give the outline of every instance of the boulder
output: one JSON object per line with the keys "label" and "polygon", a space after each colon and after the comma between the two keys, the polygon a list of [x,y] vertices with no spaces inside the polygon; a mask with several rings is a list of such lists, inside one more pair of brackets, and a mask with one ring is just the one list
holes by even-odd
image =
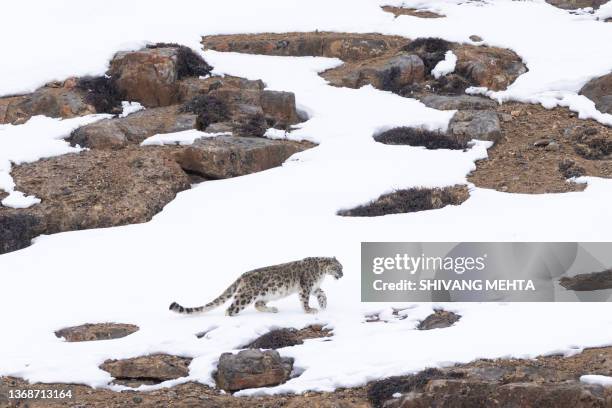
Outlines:
{"label": "boulder", "polygon": [[492,90],[501,90],[505,89],[516,80],[516,78],[527,71],[526,67],[519,56],[511,50],[494,47],[479,46],[464,44],[453,47],[453,52],[457,56],[457,60],[455,72],[468,80],[472,86],[486,87]]}
{"label": "boulder", "polygon": [[188,358],[165,354],[155,354],[151,355],[119,360],[107,360],[99,367],[103,370],[108,372],[117,380],[129,381],[138,380],[146,380],[157,383],[182,377],[189,376],[189,365],[192,359]]}
{"label": "boulder", "polygon": [[598,9],[601,5],[605,4],[608,0],[546,0],[546,2],[554,6],[562,9],[571,10],[590,7],[594,9]]}
{"label": "boulder", "polygon": [[479,110],[494,109],[499,105],[494,101],[484,97],[468,95],[450,96],[431,94],[419,98],[422,103],[429,107],[440,110]]}
{"label": "boulder", "polygon": [[323,328],[321,325],[311,325],[299,330],[286,328],[276,329],[262,335],[242,348],[259,349],[275,349],[294,346],[303,344],[303,340],[314,338],[328,337],[332,335],[331,330]]}
{"label": "boulder", "polygon": [[422,321],[421,321],[417,327],[418,330],[428,330],[442,328],[446,328],[451,326],[455,323],[460,320],[461,316],[456,314],[452,312],[441,310],[436,310],[434,313],[428,316]]}
{"label": "boulder", "polygon": [[58,338],[62,338],[68,342],[74,342],[91,341],[115,339],[125,337],[139,330],[138,326],[132,324],[110,323],[99,323],[95,324],[85,324],[61,329],[56,331],[55,334]]}
{"label": "boulder", "polygon": [[139,144],[147,138],[159,133],[169,133],[192,129],[196,128],[196,115],[188,112],[182,112],[178,106],[162,107],[142,110],[121,118],[105,119],[79,128],[73,131],[68,140],[73,145],[96,149],[114,149],[123,148],[130,144]]}
{"label": "boulder", "polygon": [[559,280],[560,285],[569,290],[580,291],[588,291],[612,289],[612,269],[603,271],[583,274],[580,274],[569,277],[564,277]]}
{"label": "boulder", "polygon": [[41,199],[41,203],[25,209],[0,207],[0,253],[9,252],[28,246],[31,240],[39,235],[67,231],[107,227],[145,222],[149,220],[174,198],[177,193],[190,187],[190,179],[174,160],[168,158],[169,148],[148,147],[144,148],[128,148],[116,151],[94,150],[60,156],[14,167],[11,173],[16,183],[18,191],[24,191]]}
{"label": "boulder", "polygon": [[202,44],[205,49],[211,49],[219,51],[228,51],[253,54],[288,56],[321,56],[341,59],[345,61],[356,61],[375,58],[399,47],[407,42],[405,38],[394,36],[388,36],[380,34],[364,34],[321,32],[305,32],[303,33],[289,33],[275,34],[271,33],[259,34],[218,35],[202,37]]}
{"label": "boulder", "polygon": [[454,115],[449,124],[448,132],[460,139],[467,141],[474,139],[492,141],[497,141],[501,136],[501,125],[497,113],[494,111],[465,110],[459,111]]}
{"label": "boulder", "polygon": [[300,122],[301,120],[297,112],[296,106],[295,95],[291,92],[265,90],[261,94],[261,106],[266,119],[274,128],[288,128],[293,124]]}
{"label": "boulder", "polygon": [[612,73],[593,79],[586,84],[584,86],[580,91],[580,94],[585,96],[594,102],[598,110],[604,113],[612,114]]}
{"label": "boulder", "polygon": [[231,392],[249,388],[267,387],[281,384],[287,381],[290,377],[293,367],[293,358],[282,358],[277,351],[273,350],[262,351],[253,349],[240,351],[236,354],[228,353],[221,354],[218,364],[218,368],[215,376],[216,382],[218,387],[226,391]]}
{"label": "boulder", "polygon": [[187,47],[170,44],[159,44],[136,51],[128,51],[118,52],[111,61],[108,73],[116,82],[117,87],[126,100],[141,102],[145,107],[158,107],[174,104],[180,101],[180,85],[178,81],[184,78],[209,74],[212,69],[202,58]]}
{"label": "boulder", "polygon": [[280,140],[273,140],[255,137],[222,136],[211,138],[199,138],[191,145],[175,153],[175,159],[184,170],[198,174],[209,179],[221,179],[245,175],[279,166],[292,155],[309,147],[309,144]]}
{"label": "boulder", "polygon": [[17,96],[12,96],[0,98],[0,124],[5,123],[20,124],[25,122],[33,116],[38,115],[43,115],[56,118],[70,118],[89,114],[96,113],[95,107],[87,102],[87,98],[88,92],[78,87],[76,79],[70,79],[63,82],[52,83],[38,89],[34,93]]}

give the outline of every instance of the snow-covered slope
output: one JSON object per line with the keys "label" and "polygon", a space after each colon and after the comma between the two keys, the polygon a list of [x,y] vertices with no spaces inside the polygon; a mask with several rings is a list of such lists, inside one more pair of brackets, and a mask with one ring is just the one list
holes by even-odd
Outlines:
{"label": "snow-covered slope", "polygon": [[[295,155],[282,167],[234,179],[205,182],[181,194],[149,223],[109,229],[66,233],[38,238],[30,248],[0,256],[3,292],[1,298],[0,375],[14,375],[33,381],[61,381],[106,386],[111,376],[97,367],[106,358],[124,358],[161,351],[194,357],[188,379],[210,383],[217,356],[240,346],[273,327],[301,327],[317,321],[335,328],[332,342],[312,340],[301,346],[280,350],[306,371],[300,376],[265,392],[325,390],[362,384],[368,380],[483,357],[529,357],[545,353],[574,353],[584,347],[612,344],[612,307],[608,304],[453,304],[446,307],[463,315],[460,324],[441,332],[413,330],[417,322],[431,312],[433,304],[410,305],[407,319],[388,324],[364,324],[364,314],[390,305],[359,303],[360,241],[609,240],[612,224],[609,209],[612,181],[594,178],[583,179],[590,184],[584,192],[529,196],[472,188],[470,199],[460,206],[420,213],[364,219],[336,217],[336,210],[363,203],[395,188],[415,186],[442,186],[464,183],[476,160],[485,157],[487,144],[479,141],[467,152],[375,144],[372,133],[403,124],[443,130],[454,112],[429,109],[420,102],[371,88],[351,89],[330,87],[316,73],[341,63],[335,59],[252,56],[207,51],[203,54],[217,72],[264,80],[270,89],[293,91],[299,107],[311,117],[289,136],[321,143],[318,147]],[[603,115],[575,91],[590,78],[608,72],[612,65],[612,28],[589,17],[571,15],[541,2],[421,2],[442,11],[448,18],[428,20],[382,13],[377,1],[269,1],[195,2],[148,2],[145,14],[137,3],[56,1],[37,4],[13,3],[9,24],[0,27],[4,37],[21,24],[36,26],[39,34],[16,39],[2,47],[14,59],[0,66],[0,94],[30,89],[47,80],[76,74],[101,73],[113,51],[151,41],[180,42],[198,48],[199,35],[213,33],[313,30],[395,33],[412,37],[427,35],[462,41],[477,33],[489,44],[512,48],[524,58],[530,70],[506,91],[491,96],[571,106],[582,114],[612,125],[611,115]],[[220,309],[204,315],[185,317],[172,314],[166,309],[173,299],[185,305],[199,305],[213,298],[241,273],[257,267],[303,258],[307,256],[337,256],[346,269],[344,279],[324,284],[329,296],[329,310],[314,316],[302,314],[296,297],[279,301],[280,314],[262,314],[249,309],[235,318],[226,318]],[[141,330],[121,340],[69,344],[54,337],[54,330],[70,325],[110,321],[136,323]],[[37,145],[38,138],[27,128],[43,121],[38,117],[25,125],[0,127],[0,142],[21,132],[22,141]],[[47,135],[68,132],[72,122],[44,119]],[[197,339],[195,333],[211,330],[205,338]],[[68,152],[65,144],[61,149],[41,156]]]}

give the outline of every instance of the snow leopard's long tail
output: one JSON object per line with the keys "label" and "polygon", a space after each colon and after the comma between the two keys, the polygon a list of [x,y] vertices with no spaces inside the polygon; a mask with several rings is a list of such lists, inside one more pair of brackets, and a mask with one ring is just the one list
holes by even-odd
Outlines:
{"label": "snow leopard's long tail", "polygon": [[169,306],[169,310],[179,313],[183,314],[200,313],[209,311],[218,307],[222,305],[233,296],[237,289],[239,285],[239,281],[238,280],[230,286],[218,297],[206,305],[192,308],[188,307],[184,307],[175,302],[174,302]]}

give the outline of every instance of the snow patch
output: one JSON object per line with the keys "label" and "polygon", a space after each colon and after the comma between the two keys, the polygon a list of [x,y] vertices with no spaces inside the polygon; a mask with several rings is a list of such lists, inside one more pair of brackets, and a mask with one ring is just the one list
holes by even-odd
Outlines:
{"label": "snow patch", "polygon": [[131,114],[141,110],[145,109],[144,106],[137,102],[123,101],[122,102],[122,113],[118,116],[121,117],[126,117]]}
{"label": "snow patch", "polygon": [[604,387],[608,386],[612,386],[612,377],[608,376],[600,375],[584,375],[580,377],[580,381],[584,383],[604,386]]}
{"label": "snow patch", "polygon": [[431,72],[433,76],[437,79],[450,73],[454,72],[456,66],[457,60],[457,56],[450,50],[445,53],[445,59],[438,62]]}
{"label": "snow patch", "polygon": [[149,146],[156,145],[154,146],[169,145],[191,145],[196,140],[200,138],[211,138],[223,135],[229,135],[232,134],[228,132],[208,133],[193,129],[183,131],[153,135],[144,140],[141,144],[141,146]]}

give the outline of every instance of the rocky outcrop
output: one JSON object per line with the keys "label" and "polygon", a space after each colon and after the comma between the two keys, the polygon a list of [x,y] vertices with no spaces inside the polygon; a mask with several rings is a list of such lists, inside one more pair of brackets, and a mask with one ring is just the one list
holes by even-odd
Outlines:
{"label": "rocky outcrop", "polygon": [[62,338],[68,342],[76,342],[91,341],[115,339],[125,337],[139,330],[138,326],[132,324],[110,323],[98,323],[96,324],[84,324],[79,326],[67,327],[56,331],[55,334],[58,338]]}
{"label": "rocky outcrop", "polygon": [[612,289],[612,269],[603,271],[576,275],[569,277],[564,277],[559,280],[559,284],[568,290],[579,291],[588,291]]}
{"label": "rocky outcrop", "polygon": [[446,328],[451,326],[460,320],[461,316],[456,314],[456,313],[443,310],[436,310],[434,313],[428,316],[422,321],[421,321],[417,327],[418,330],[429,330],[433,329]]}
{"label": "rocky outcrop", "polygon": [[166,106],[180,102],[180,91],[179,80],[188,77],[208,75],[212,69],[200,56],[187,47],[171,44],[159,44],[136,51],[125,51],[117,53],[110,62],[110,67],[107,74],[114,79],[118,90],[126,100],[136,101],[147,107],[155,107]]}
{"label": "rocky outcrop", "polygon": [[412,188],[383,195],[370,203],[350,209],[338,211],[338,215],[342,216],[361,217],[367,217],[378,216],[401,213],[408,213],[442,208],[448,205],[459,205],[469,198],[469,193],[467,187],[457,185],[457,186],[441,188]]}
{"label": "rocky outcrop", "polygon": [[197,140],[191,145],[176,152],[174,157],[183,169],[200,175],[208,179],[221,179],[239,176],[269,169],[281,165],[288,157],[311,146],[309,144],[253,137],[223,136],[212,138],[202,138]]}
{"label": "rocky outcrop", "polygon": [[218,35],[202,37],[202,44],[205,49],[211,49],[219,51],[227,51],[254,54],[285,56],[319,56],[342,59],[344,61],[356,61],[374,58],[381,56],[404,45],[408,40],[398,36],[387,36],[379,34],[362,34],[323,32],[307,32],[305,33],[287,33],[277,34],[273,33],[257,34]]}
{"label": "rocky outcrop", "polygon": [[598,9],[601,5],[605,4],[608,0],[546,0],[546,2],[554,6],[562,9],[571,10],[590,7],[594,9]]}
{"label": "rocky outcrop", "polygon": [[328,337],[332,335],[331,330],[323,328],[321,325],[311,325],[299,330],[283,328],[273,330],[259,337],[242,348],[259,349],[275,349],[294,346],[303,344],[304,339]]}
{"label": "rocky outcrop", "polygon": [[242,389],[272,386],[284,383],[289,379],[293,368],[293,358],[282,358],[277,351],[273,350],[262,351],[253,349],[240,351],[236,354],[228,353],[224,353],[220,357],[215,378],[218,387],[226,391],[231,392],[237,391]]}
{"label": "rocky outcrop", "polygon": [[598,110],[604,113],[612,114],[612,73],[593,79],[586,84],[584,86],[580,91],[580,94],[585,96],[593,101]]}
{"label": "rocky outcrop", "polygon": [[[302,56],[322,56],[339,58],[346,62],[342,66],[325,71],[321,75],[333,85],[356,88],[369,84],[379,89],[391,91],[405,96],[433,91],[449,94],[462,94],[468,86],[486,87],[493,90],[505,89],[520,75],[527,70],[517,54],[509,50],[493,47],[454,43],[434,38],[418,38],[413,41],[399,37],[376,34],[360,34],[317,32],[304,33],[223,35],[202,37],[203,48],[218,50],[269,55]],[[455,73],[435,79],[431,76],[431,71],[439,61],[444,60],[446,51],[452,51],[458,58]]]}
{"label": "rocky outcrop", "polygon": [[175,161],[168,158],[168,153],[161,148],[149,147],[145,149],[128,148],[114,152],[99,150],[94,150],[60,156],[14,167],[12,174],[18,190],[34,195],[42,200],[40,204],[24,209],[0,208],[0,253],[9,252],[28,246],[31,239],[39,235],[75,230],[123,225],[148,221],[181,191],[190,187],[189,178]]}
{"label": "rocky outcrop", "polygon": [[459,140],[467,141],[474,139],[492,141],[497,141],[501,136],[501,127],[498,115],[495,111],[469,110],[463,110],[456,113],[451,120],[449,124],[448,132],[454,136]]}
{"label": "rocky outcrop", "polygon": [[142,110],[121,118],[105,119],[79,128],[73,131],[68,140],[73,145],[95,149],[116,149],[123,148],[131,144],[139,144],[147,138],[156,134],[175,132],[196,128],[196,115],[188,112],[182,112],[179,106],[169,106]]}
{"label": "rocky outcrop", "polygon": [[142,384],[154,384],[169,380],[189,376],[189,365],[191,362],[191,358],[180,357],[166,354],[155,354],[151,355],[119,360],[107,360],[99,367],[103,370],[109,372],[117,384],[123,384],[131,386],[136,386]]}
{"label": "rocky outcrop", "polygon": [[0,124],[5,123],[20,124],[25,122],[35,115],[43,115],[58,118],[70,118],[98,112],[93,104],[89,103],[88,91],[79,87],[77,78],[71,78],[65,81],[50,83],[38,89],[33,93],[24,95],[4,97],[0,98]]}
{"label": "rocky outcrop", "polygon": [[407,15],[422,18],[442,18],[446,16],[430,11],[411,8],[391,6],[386,6],[382,6],[381,9],[386,12],[392,13],[396,18],[402,15]]}

